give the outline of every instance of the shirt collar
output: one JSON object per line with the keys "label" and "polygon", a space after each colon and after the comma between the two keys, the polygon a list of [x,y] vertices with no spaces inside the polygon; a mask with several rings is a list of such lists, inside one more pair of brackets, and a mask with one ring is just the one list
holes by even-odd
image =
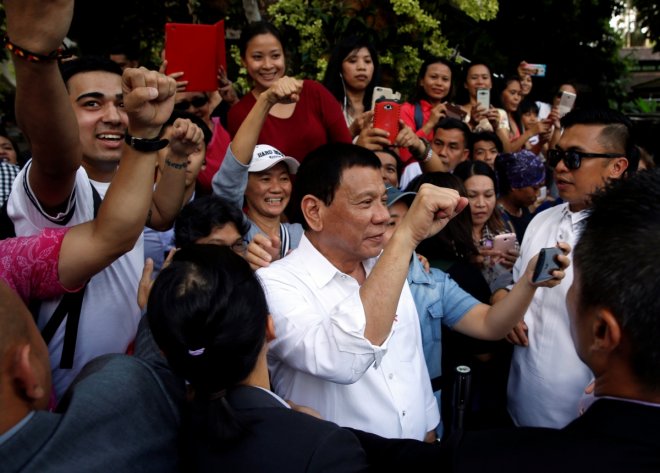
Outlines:
{"label": "shirt collar", "polygon": [[413,253],[409,268],[409,279],[412,283],[419,284],[432,284],[433,280],[430,274],[431,273],[427,273],[415,252]]}
{"label": "shirt collar", "polygon": [[570,211],[568,202],[563,209],[562,214],[562,218],[570,218],[572,225],[574,226],[578,224],[584,220],[589,214],[589,209],[585,209],[577,212]]}
{"label": "shirt collar", "polygon": [[[328,284],[335,276],[340,276],[345,274],[336,268],[309,240],[304,233],[296,251],[300,253],[304,253],[304,258],[306,263],[306,267],[311,280],[316,284],[318,288],[322,288]],[[378,257],[363,260],[362,264],[368,276],[376,262]]]}

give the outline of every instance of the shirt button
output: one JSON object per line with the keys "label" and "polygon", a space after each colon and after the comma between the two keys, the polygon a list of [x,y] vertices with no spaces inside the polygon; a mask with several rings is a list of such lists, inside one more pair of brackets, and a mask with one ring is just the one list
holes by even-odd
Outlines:
{"label": "shirt button", "polygon": [[394,375],[391,373],[390,372],[389,377],[390,380],[393,379]]}
{"label": "shirt button", "polygon": [[406,413],[406,411],[402,411],[402,416],[405,417]]}

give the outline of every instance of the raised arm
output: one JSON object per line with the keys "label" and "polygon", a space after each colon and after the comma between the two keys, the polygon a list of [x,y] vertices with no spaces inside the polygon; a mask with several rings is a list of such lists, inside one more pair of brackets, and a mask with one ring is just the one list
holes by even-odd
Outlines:
{"label": "raised arm", "polygon": [[[66,88],[59,71],[57,61],[53,59],[32,62],[11,53],[16,73],[16,115],[18,123],[31,148],[33,159],[29,176],[30,187],[46,211],[54,214],[68,199],[73,189],[76,173],[81,163],[82,155],[77,120],[73,111]],[[61,46],[72,20],[74,0],[5,0],[4,5],[7,18],[7,33],[10,41],[25,50],[41,55],[48,55]]]}
{"label": "raised arm", "polygon": [[242,123],[230,145],[232,151],[239,162],[245,165],[250,163],[255,146],[258,144],[258,138],[261,130],[271,108],[277,103],[290,103],[298,101],[303,87],[303,81],[288,77],[283,77],[274,84],[257,98],[256,102]]}
{"label": "raised arm", "polygon": [[[147,220],[147,226],[156,230],[161,231],[169,229],[181,210],[192,194],[192,189],[186,187],[185,179],[188,160],[189,155],[195,152],[203,143],[203,134],[201,129],[188,120],[177,119],[172,126],[172,133],[160,180],[153,193],[152,202]],[[195,182],[190,184],[194,189]]]}
{"label": "raised arm", "polygon": [[491,306],[480,304],[472,308],[453,328],[460,332],[475,338],[490,340],[496,340],[504,338],[523,317],[538,287],[553,287],[559,285],[565,274],[565,270],[570,264],[568,256],[571,247],[566,243],[557,243],[565,254],[556,257],[561,269],[553,271],[553,278],[545,282],[536,284],[531,281],[538,256],[533,257],[529,262],[525,273],[512,288],[508,295]]}
{"label": "raised arm", "polygon": [[259,134],[271,108],[277,103],[285,103],[296,102],[299,98],[303,85],[303,81],[284,76],[257,98],[256,102],[237,131],[228,149],[224,159],[218,171],[213,178],[212,182],[213,192],[240,207],[242,206],[244,192],[247,185],[247,170],[255,147],[258,143]]}
{"label": "raised arm", "polygon": [[415,159],[420,165],[422,171],[427,173],[434,172],[449,172],[449,168],[433,150],[429,142],[417,133],[400,119],[400,130],[394,143],[403,150],[407,150]]}
{"label": "raised arm", "polygon": [[[96,219],[74,227],[67,233],[63,241],[59,261],[59,277],[63,287],[76,288],[133,247],[141,232],[152,201],[153,176],[156,163],[157,151],[141,152],[124,143],[120,166],[110,186]],[[158,137],[163,123],[169,118],[173,108],[176,85],[175,81],[157,72],[140,69],[125,69],[122,81],[125,108],[129,117],[128,133],[136,138],[153,139]]]}
{"label": "raised arm", "polygon": [[407,274],[412,254],[417,245],[426,238],[436,234],[458,213],[464,209],[467,204],[467,199],[459,196],[456,190],[425,184],[420,189],[410,209],[390,240],[372,271],[360,289],[360,296],[364,307],[366,322],[364,336],[374,345],[381,345],[390,333],[396,313],[396,309]]}

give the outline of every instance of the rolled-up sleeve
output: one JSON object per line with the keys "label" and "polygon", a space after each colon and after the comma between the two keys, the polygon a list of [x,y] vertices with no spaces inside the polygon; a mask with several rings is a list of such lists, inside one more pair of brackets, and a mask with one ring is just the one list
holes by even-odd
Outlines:
{"label": "rolled-up sleeve", "polygon": [[[276,358],[292,368],[332,382],[343,384],[351,384],[359,380],[369,367],[378,364],[387,351],[388,338],[381,346],[372,345],[364,336],[366,320],[357,282],[348,280],[339,285],[345,289],[354,282],[354,290],[348,290],[348,294],[341,294],[341,290],[330,291],[329,297],[337,296],[335,304],[325,308],[321,305],[324,301],[315,297],[314,282],[304,282],[299,275],[292,274],[281,267],[276,268],[272,267],[259,270],[258,274],[264,287],[275,326],[276,339],[270,343],[269,355]],[[336,280],[329,284],[337,284]]]}

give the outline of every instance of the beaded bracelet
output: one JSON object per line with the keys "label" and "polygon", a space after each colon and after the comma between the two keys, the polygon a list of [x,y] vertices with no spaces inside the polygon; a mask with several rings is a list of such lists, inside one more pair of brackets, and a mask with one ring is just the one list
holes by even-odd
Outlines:
{"label": "beaded bracelet", "polygon": [[415,156],[415,159],[421,164],[427,163],[432,158],[433,152],[431,145],[429,141],[422,137],[420,137],[420,140],[424,143],[425,147],[424,151],[419,156]]}
{"label": "beaded bracelet", "polygon": [[39,63],[40,62],[57,60],[71,56],[65,53],[65,48],[62,47],[58,48],[50,53],[45,55],[33,52],[19,46],[11,41],[7,35],[5,35],[3,40],[5,48],[13,54],[18,57],[29,62]]}

